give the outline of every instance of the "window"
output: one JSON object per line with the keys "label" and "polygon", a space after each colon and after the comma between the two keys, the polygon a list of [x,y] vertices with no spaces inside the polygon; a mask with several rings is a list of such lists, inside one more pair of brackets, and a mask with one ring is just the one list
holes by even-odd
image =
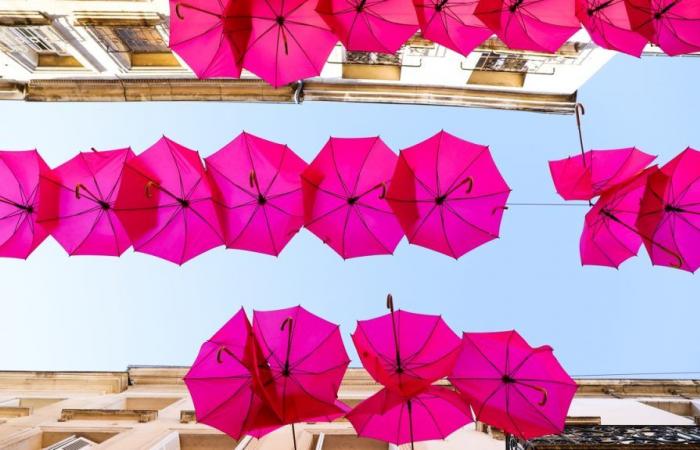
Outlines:
{"label": "window", "polygon": [[179,450],[231,450],[237,448],[237,441],[229,436],[222,433],[187,433],[179,432]]}
{"label": "window", "polygon": [[357,52],[347,51],[344,56],[342,75],[343,79],[360,79],[381,80],[396,81],[400,80],[401,72],[401,53],[399,52],[392,54],[373,52]]}
{"label": "window", "polygon": [[125,68],[140,67],[159,67],[180,66],[177,60],[169,50],[166,40],[155,26],[105,26],[100,25],[90,27],[94,35],[106,50]]}
{"label": "window", "polygon": [[0,26],[0,50],[3,50],[24,67],[32,71],[38,68],[83,68],[82,64],[68,52],[68,47],[62,37],[55,32],[51,26]]}
{"label": "window", "polygon": [[59,398],[16,398],[7,400],[0,401],[0,418],[12,418],[28,416],[35,410],[63,400]]}
{"label": "window", "polygon": [[390,447],[387,443],[372,439],[364,438],[359,437],[353,434],[328,434],[322,433],[313,436],[312,444],[309,448],[312,450],[386,450]]}

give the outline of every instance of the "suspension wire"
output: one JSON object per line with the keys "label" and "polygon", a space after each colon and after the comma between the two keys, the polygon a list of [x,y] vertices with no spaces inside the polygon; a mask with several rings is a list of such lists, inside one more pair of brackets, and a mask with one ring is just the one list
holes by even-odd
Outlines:
{"label": "suspension wire", "polygon": [[558,203],[554,202],[550,203],[543,202],[537,203],[527,202],[523,203],[517,202],[509,202],[505,204],[508,206],[552,206],[575,207],[590,207],[589,203],[570,203],[572,202],[566,203],[562,202]]}
{"label": "suspension wire", "polygon": [[665,375],[700,375],[700,371],[680,371],[678,372],[647,372],[625,373],[616,373],[594,374],[572,374],[571,376],[576,378],[597,377],[610,377],[614,376],[618,377],[627,376],[642,376]]}

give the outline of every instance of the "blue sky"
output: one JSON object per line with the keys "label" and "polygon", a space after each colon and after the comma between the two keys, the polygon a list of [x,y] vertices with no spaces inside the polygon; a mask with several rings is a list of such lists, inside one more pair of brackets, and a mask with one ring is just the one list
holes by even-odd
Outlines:
{"label": "blue sky", "polygon": [[[578,240],[586,207],[512,207],[504,216],[500,239],[481,247],[457,261],[402,241],[395,255],[344,261],[306,230],[295,237],[279,258],[216,248],[181,267],[129,250],[122,258],[70,257],[50,238],[26,261],[0,260],[0,343],[0,369],[63,370],[124,370],[128,364],[191,364],[201,343],[243,305],[247,310],[275,308],[298,304],[341,325],[354,365],[358,365],[349,337],[356,319],[383,314],[384,298],[390,291],[401,308],[442,315],[457,332],[517,329],[534,345],[550,344],[570,374],[700,371],[700,349],[697,338],[700,278],[683,272],[651,266],[645,253],[623,265],[620,270],[579,266]],[[579,151],[574,117],[516,112],[440,107],[313,103],[299,105],[267,105],[224,103],[151,103],[67,104],[0,102],[2,147],[7,149],[38,148],[51,166],[56,166],[81,150],[130,146],[139,153],[164,134],[207,156],[243,130],[288,144],[309,162],[330,136],[380,136],[397,151],[444,129],[466,139],[488,145],[512,190],[512,202],[557,202],[545,162]],[[698,120],[700,58],[648,58],[639,60],[619,55],[581,89],[578,98],[585,104],[584,137],[587,148],[614,148],[634,145],[667,161],[687,146],[700,147],[700,128]]]}

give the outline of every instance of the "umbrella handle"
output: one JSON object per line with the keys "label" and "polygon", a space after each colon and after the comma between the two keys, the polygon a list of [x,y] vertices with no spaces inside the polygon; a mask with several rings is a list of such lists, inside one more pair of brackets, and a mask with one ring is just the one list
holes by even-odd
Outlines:
{"label": "umbrella handle", "polygon": [[217,14],[207,10],[188,4],[189,3],[178,2],[175,7],[175,12],[177,17],[181,20],[185,20],[185,18],[182,14],[180,8],[184,7],[217,17],[221,19],[224,17],[220,14]]}
{"label": "umbrella handle", "polygon": [[580,103],[575,103],[575,114],[578,133],[581,153],[584,167],[586,167],[585,152],[582,133],[581,116],[585,115],[585,109],[584,105]]}
{"label": "umbrella handle", "polygon": [[532,386],[532,388],[542,393],[543,394],[543,398],[542,399],[538,404],[540,406],[545,406],[548,400],[548,394],[547,390],[541,387],[537,386]]}
{"label": "umbrella handle", "polygon": [[497,206],[493,208],[491,214],[494,215],[497,211],[502,210],[507,210],[510,208],[507,206]]}
{"label": "umbrella handle", "polygon": [[144,191],[145,189],[145,196],[148,198],[152,198],[152,187],[157,187],[157,185],[154,181],[150,180],[145,184]]}
{"label": "umbrella handle", "polygon": [[394,306],[393,297],[391,293],[387,294],[386,305],[387,309],[389,309],[393,314],[394,310]]}
{"label": "umbrella handle", "polygon": [[380,184],[381,192],[379,196],[379,199],[385,199],[387,191],[386,185],[387,184],[383,182],[381,183]]}
{"label": "umbrella handle", "polygon": [[227,347],[222,345],[223,346],[220,346],[217,352],[217,363],[222,364],[222,359],[221,357],[223,352],[225,352],[231,356],[235,358],[235,356]]}
{"label": "umbrella handle", "polygon": [[80,188],[85,188],[85,186],[83,184],[79,183],[75,185],[75,191],[74,189],[76,199],[80,199],[81,197],[80,192]]}

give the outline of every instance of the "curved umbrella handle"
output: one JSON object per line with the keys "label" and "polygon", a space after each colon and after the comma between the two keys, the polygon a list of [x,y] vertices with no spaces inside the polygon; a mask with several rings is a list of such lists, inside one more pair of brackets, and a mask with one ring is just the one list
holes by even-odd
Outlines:
{"label": "curved umbrella handle", "polygon": [[389,309],[393,314],[394,310],[394,306],[393,297],[391,293],[387,294],[386,305],[387,309]]}
{"label": "curved umbrella handle", "polygon": [[75,194],[76,199],[81,199],[80,189],[82,188],[85,189],[85,187],[83,184],[79,183],[77,184],[76,184],[74,192]]}
{"label": "curved umbrella handle", "polygon": [[145,191],[145,196],[148,198],[152,198],[152,189],[153,187],[157,187],[157,183],[151,180],[149,180],[145,185],[144,189]]}
{"label": "curved umbrella handle", "polygon": [[582,134],[581,116],[585,115],[585,107],[580,103],[575,103],[575,114],[578,133],[581,153],[584,167],[586,167],[585,152]]}
{"label": "curved umbrella handle", "polygon": [[281,324],[280,330],[283,331],[288,324],[290,328],[290,333],[293,320],[293,318],[291,317],[286,317]]}
{"label": "curved umbrella handle", "polygon": [[386,184],[387,183],[383,182],[378,185],[381,189],[381,190],[380,194],[378,198],[381,199],[385,199],[387,193],[387,189]]}
{"label": "curved umbrella handle", "polygon": [[185,20],[185,18],[182,14],[180,8],[183,7],[195,10],[205,14],[207,14],[223,19],[223,16],[221,15],[193,5],[187,4],[189,3],[178,2],[175,7],[175,12],[177,17],[181,20]]}
{"label": "curved umbrella handle", "polygon": [[492,209],[491,214],[494,215],[497,211],[502,210],[507,210],[510,208],[507,206],[497,206]]}
{"label": "curved umbrella handle", "polygon": [[532,386],[532,388],[542,393],[543,396],[541,401],[537,403],[540,406],[545,406],[548,400],[548,394],[547,390],[541,387],[537,386]]}
{"label": "curved umbrella handle", "polygon": [[472,192],[474,181],[473,183],[473,178],[470,176],[468,176],[463,182],[463,184],[468,184],[468,186],[465,192],[466,193],[468,194]]}
{"label": "curved umbrella handle", "polygon": [[218,348],[217,355],[217,363],[222,364],[222,362],[223,362],[221,357],[223,352],[225,352],[230,355],[230,356],[235,358],[235,356],[226,346],[222,345]]}

